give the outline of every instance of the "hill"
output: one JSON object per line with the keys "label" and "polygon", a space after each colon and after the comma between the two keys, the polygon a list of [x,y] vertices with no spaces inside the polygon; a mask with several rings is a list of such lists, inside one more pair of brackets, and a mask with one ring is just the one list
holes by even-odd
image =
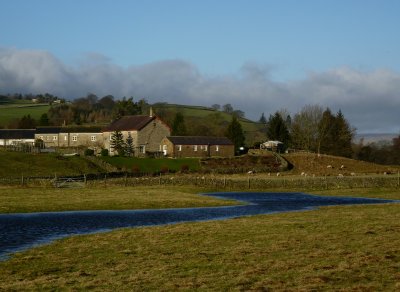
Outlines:
{"label": "hill", "polygon": [[[222,111],[219,111],[209,107],[172,104],[164,103],[157,103],[152,106],[156,114],[170,125],[172,125],[176,113],[179,112],[183,115],[188,129],[189,135],[204,135],[223,136],[227,126],[231,121],[233,115]],[[265,126],[261,123],[255,122],[245,118],[239,118],[239,122],[241,123],[246,139],[247,146],[252,146],[257,142],[261,142],[266,140],[266,135]]]}
{"label": "hill", "polygon": [[32,101],[20,100],[4,100],[0,104],[0,126],[5,126],[13,121],[22,117],[29,114],[33,119],[38,120],[42,114],[47,113],[51,106],[47,103],[37,104],[32,103]]}
{"label": "hill", "polygon": [[351,159],[342,157],[326,155],[318,155],[314,153],[291,153],[282,155],[293,167],[289,174],[297,174],[306,173],[307,175],[328,176],[337,176],[341,174],[345,176],[355,174],[355,175],[370,174],[397,173],[400,169],[400,167],[392,166],[387,166]]}

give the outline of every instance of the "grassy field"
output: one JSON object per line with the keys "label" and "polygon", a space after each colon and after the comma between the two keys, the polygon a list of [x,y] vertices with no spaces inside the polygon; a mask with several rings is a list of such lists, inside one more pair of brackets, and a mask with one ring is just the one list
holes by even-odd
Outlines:
{"label": "grassy field", "polygon": [[21,118],[25,115],[30,115],[34,119],[38,120],[42,114],[47,113],[51,106],[47,104],[40,104],[36,105],[32,104],[21,104],[15,103],[11,104],[0,105],[0,125],[5,126],[13,120]]}
{"label": "grassy field", "polygon": [[237,205],[237,202],[225,200],[220,200],[198,195],[199,189],[192,187],[164,187],[160,189],[159,187],[143,187],[127,188],[123,187],[101,188],[56,189],[52,188],[22,188],[0,187],[0,213],[17,213],[34,212],[57,211],[94,210],[113,210],[136,209],[151,209],[218,206],[229,205]]}
{"label": "grassy field", "polygon": [[123,157],[111,157],[100,157],[105,161],[110,164],[119,168],[128,170],[129,171],[147,173],[156,173],[161,171],[166,172],[171,171],[176,172],[182,170],[182,167],[186,168],[187,166],[189,171],[198,171],[200,167],[199,163],[199,159],[193,158],[172,159],[164,158],[157,159],[147,158]]}
{"label": "grassy field", "polygon": [[[295,212],[248,217],[231,220],[180,224],[165,226],[116,230],[112,232],[71,237],[15,255],[9,260],[0,263],[0,290],[8,291],[21,290],[121,290],[128,291],[159,290],[163,291],[178,290],[203,290],[224,291],[228,290],[247,291],[283,290],[288,291],[398,291],[400,287],[400,204],[386,204],[382,205],[369,205],[328,207],[306,212]],[[400,199],[400,190],[376,190],[359,190],[356,194]],[[337,195],[355,195],[345,190],[326,193]]]}
{"label": "grassy field", "polygon": [[103,171],[99,167],[80,157],[64,157],[53,154],[34,154],[17,152],[5,151],[0,149],[0,169],[0,178],[10,178],[21,177],[23,174],[25,177],[32,176],[51,176],[57,174],[58,176],[67,175],[76,175],[88,173],[97,173]]}

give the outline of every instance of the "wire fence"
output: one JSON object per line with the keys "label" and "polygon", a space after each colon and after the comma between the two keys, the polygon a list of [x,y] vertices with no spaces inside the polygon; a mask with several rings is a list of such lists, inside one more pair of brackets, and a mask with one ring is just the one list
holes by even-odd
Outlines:
{"label": "wire fence", "polygon": [[167,174],[151,175],[143,173],[132,173],[110,172],[111,173],[92,174],[88,174],[76,176],[68,176],[36,177],[22,176],[18,178],[0,178],[0,185],[28,187],[53,187],[57,188],[80,187],[102,187],[123,186],[127,187],[142,186],[196,186],[216,189],[233,190],[241,190],[284,189],[308,189],[312,190],[333,189],[364,188],[400,188],[400,174],[386,175],[356,176],[340,176],[336,177],[328,176],[313,177],[291,176],[282,176],[274,177],[266,175],[256,176],[249,175],[237,176],[196,175],[196,174],[175,175]]}

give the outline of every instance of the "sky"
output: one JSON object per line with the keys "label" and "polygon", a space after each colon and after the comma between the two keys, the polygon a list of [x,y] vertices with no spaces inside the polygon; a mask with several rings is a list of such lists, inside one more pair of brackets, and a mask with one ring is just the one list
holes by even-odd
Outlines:
{"label": "sky", "polygon": [[400,133],[400,32],[400,0],[246,0],[200,0],[116,0],[112,1],[100,0],[34,0],[0,0],[0,94],[15,93],[51,93],[71,100],[94,92],[100,97],[110,94],[117,98],[132,96],[136,99],[144,98],[151,102],[162,102],[210,106],[229,103],[236,109],[243,110],[248,118],[258,120],[263,112],[266,116],[284,108],[293,115],[307,105],[314,104],[330,108],[334,113],[340,109],[358,133]]}

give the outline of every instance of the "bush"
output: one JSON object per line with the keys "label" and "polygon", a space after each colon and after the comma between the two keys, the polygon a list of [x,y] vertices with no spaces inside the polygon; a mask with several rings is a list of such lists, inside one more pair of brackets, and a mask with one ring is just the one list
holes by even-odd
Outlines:
{"label": "bush", "polygon": [[94,154],[94,150],[92,149],[87,148],[89,149],[85,149],[84,154],[86,156],[93,156]]}
{"label": "bush", "polygon": [[187,164],[183,164],[182,166],[181,164],[180,171],[183,173],[188,173],[189,171],[189,165]]}
{"label": "bush", "polygon": [[109,156],[109,150],[107,149],[102,149],[101,152],[101,156]]}

